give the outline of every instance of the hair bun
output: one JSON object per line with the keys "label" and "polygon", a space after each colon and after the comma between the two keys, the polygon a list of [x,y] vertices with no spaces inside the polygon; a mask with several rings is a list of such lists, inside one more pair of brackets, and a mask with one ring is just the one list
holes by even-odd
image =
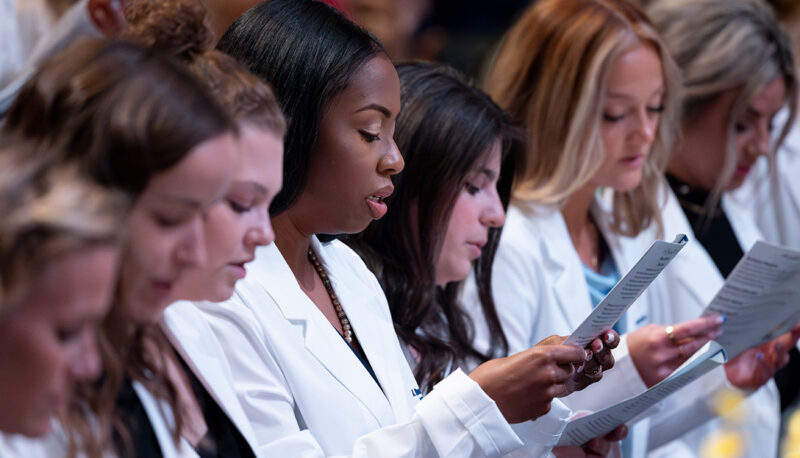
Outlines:
{"label": "hair bun", "polygon": [[209,24],[208,12],[202,0],[136,0],[128,3],[125,9],[125,14],[128,25],[121,36],[126,39],[148,48],[189,61],[195,56],[211,50],[215,41],[214,34]]}

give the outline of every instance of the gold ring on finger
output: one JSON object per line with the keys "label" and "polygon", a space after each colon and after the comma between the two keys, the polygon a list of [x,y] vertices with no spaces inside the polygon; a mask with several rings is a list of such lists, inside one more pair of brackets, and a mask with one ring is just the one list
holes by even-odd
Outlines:
{"label": "gold ring on finger", "polygon": [[673,326],[668,326],[665,328],[665,332],[670,340],[673,344],[677,344],[677,342],[674,334],[674,330]]}

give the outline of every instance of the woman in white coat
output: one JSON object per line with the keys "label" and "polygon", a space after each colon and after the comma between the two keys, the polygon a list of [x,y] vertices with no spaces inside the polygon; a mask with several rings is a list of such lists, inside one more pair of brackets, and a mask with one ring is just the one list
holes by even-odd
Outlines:
{"label": "woman in white coat", "polygon": [[274,238],[267,208],[281,186],[285,121],[271,89],[232,57],[211,48],[212,32],[205,24],[207,12],[202,0],[181,0],[169,2],[140,0],[125,9],[128,25],[122,37],[179,58],[205,84],[221,105],[229,111],[239,127],[239,158],[228,189],[223,198],[209,209],[204,221],[207,260],[205,264],[189,271],[174,288],[173,297],[184,299],[169,306],[165,311],[162,329],[175,349],[182,371],[169,372],[170,379],[182,389],[183,409],[192,412],[193,421],[180,434],[203,457],[221,456],[227,458],[255,456],[257,440],[233,389],[232,376],[225,362],[224,352],[197,308],[190,301],[220,302],[230,298],[236,282],[245,276],[246,263],[252,260],[256,246],[270,244]]}
{"label": "woman in white coat", "polygon": [[[348,240],[375,273],[387,296],[394,323],[421,388],[427,391],[456,368],[471,368],[494,357],[508,355],[508,346],[498,320],[491,294],[492,259],[496,250],[515,173],[525,154],[524,135],[483,91],[468,83],[461,73],[442,65],[418,62],[398,65],[402,107],[394,137],[403,155],[406,169],[395,181],[396,191],[390,200],[387,216],[373,223],[362,233]],[[474,265],[478,279],[483,316],[493,331],[494,340],[487,352],[475,350],[472,340],[472,325],[460,302],[459,291]],[[619,343],[618,336],[611,331],[604,337],[610,345],[605,348],[600,338],[591,344],[595,359],[582,368],[582,385],[597,381],[596,363],[606,370],[614,364],[609,350]],[[536,422],[559,421],[565,425],[569,411],[555,399],[550,413]],[[610,441],[595,440],[585,446],[587,453],[605,456]],[[551,336],[544,341],[561,342],[565,337]],[[552,435],[552,445],[560,436],[555,431]],[[539,371],[531,373],[530,377],[542,377]]]}
{"label": "woman in white coat", "polygon": [[[626,2],[544,0],[533,5],[509,33],[486,82],[489,94],[530,130],[529,162],[520,186],[515,190],[494,267],[493,286],[498,311],[512,351],[553,332],[567,334],[574,330],[660,233],[661,219],[658,196],[660,178],[676,128],[678,71],[653,26],[640,10]],[[617,326],[624,339],[615,353],[616,366],[603,381],[564,400],[573,410],[596,410],[623,400],[662,380],[711,338],[716,337],[724,317],[677,317],[671,304],[660,307],[651,306],[652,286],[631,308]],[[648,449],[648,426],[646,421],[634,425],[630,440],[623,447],[626,456],[644,456]],[[604,205],[597,195],[600,188],[609,189],[611,203]],[[672,439],[683,432],[664,428],[661,432]],[[705,401],[699,394],[692,399],[705,407]],[[662,324],[678,323],[668,329]]]}
{"label": "woman in white coat", "polygon": [[535,348],[517,357],[495,361],[469,376],[457,370],[423,398],[398,341],[382,289],[358,256],[339,241],[322,242],[316,234],[357,233],[386,212],[385,198],[393,192],[391,177],[402,169],[403,161],[392,138],[400,103],[400,86],[393,66],[374,39],[328,6],[317,1],[274,0],[252,8],[234,23],[220,41],[220,48],[232,54],[273,85],[289,121],[284,154],[284,186],[270,208],[276,235],[275,245],[258,248],[248,276],[237,284],[234,297],[222,305],[200,306],[226,352],[238,395],[259,442],[258,453],[278,455],[439,456],[499,456],[523,445],[508,424],[540,416],[548,406],[528,393],[542,388],[527,375],[541,366],[552,372],[547,389],[556,390],[573,375],[571,364],[585,361],[584,349],[559,345]]}
{"label": "woman in white coat", "polygon": [[0,388],[0,437],[10,441],[12,435],[39,437],[47,434],[52,427],[52,420],[70,401],[72,385],[77,381],[94,381],[101,374],[96,339],[97,322],[108,312],[114,287],[122,237],[122,221],[128,206],[121,195],[98,185],[79,173],[74,165],[52,164],[44,152],[24,143],[0,146],[0,212],[4,215],[0,224]]}
{"label": "woman in white coat", "polygon": [[108,187],[124,191],[134,202],[126,221],[129,235],[120,264],[120,275],[111,309],[100,328],[103,375],[100,382],[85,382],[78,385],[76,395],[61,423],[64,434],[55,434],[42,443],[42,456],[70,455],[75,451],[92,457],[113,453],[123,456],[196,456],[193,449],[181,439],[182,425],[190,424],[179,397],[180,390],[165,374],[179,366],[166,338],[157,326],[176,283],[189,269],[205,262],[203,217],[208,209],[224,195],[238,158],[235,125],[201,84],[190,73],[161,55],[124,42],[93,40],[81,43],[51,58],[23,89],[9,113],[3,133],[13,141],[24,137],[43,145],[63,146],[63,156],[74,160],[94,178]]}
{"label": "woman in white coat", "polygon": [[[761,236],[752,217],[727,194],[742,185],[759,156],[772,156],[794,122],[798,94],[794,60],[789,39],[776,22],[769,7],[762,2],[744,0],[728,1],[655,1],[648,10],[683,74],[685,96],[682,101],[682,140],[675,149],[667,167],[668,190],[664,218],[666,230],[683,232],[698,240],[666,273],[665,280],[681,286],[671,288],[670,300],[683,304],[683,313],[696,315],[711,299],[740,258]],[[748,421],[741,427],[751,456],[772,456],[776,455],[780,421],[780,406],[775,383],[769,380],[776,368],[786,363],[788,351],[797,339],[788,334],[772,344],[751,352],[762,353],[769,363],[738,368],[726,367],[728,379],[738,379],[743,371],[755,373],[752,381],[737,386],[753,389],[767,383],[748,398],[746,406]],[[771,133],[773,118],[780,109],[788,106],[788,121],[773,146]],[[697,445],[707,427],[686,438]],[[795,386],[780,387],[782,396],[797,390]]]}

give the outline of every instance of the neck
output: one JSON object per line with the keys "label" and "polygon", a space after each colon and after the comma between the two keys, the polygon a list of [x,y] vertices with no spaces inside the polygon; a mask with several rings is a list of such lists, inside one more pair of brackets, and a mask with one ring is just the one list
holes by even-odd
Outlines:
{"label": "neck", "polygon": [[590,209],[597,187],[590,184],[588,184],[574,193],[569,197],[562,208],[561,212],[573,242],[578,238],[577,236],[589,226],[594,227],[590,215]]}
{"label": "neck", "polygon": [[311,241],[312,232],[303,229],[292,217],[289,210],[272,218],[272,223],[275,234],[275,244],[292,271],[295,277],[301,285],[312,285],[315,272],[308,260],[308,252]]}

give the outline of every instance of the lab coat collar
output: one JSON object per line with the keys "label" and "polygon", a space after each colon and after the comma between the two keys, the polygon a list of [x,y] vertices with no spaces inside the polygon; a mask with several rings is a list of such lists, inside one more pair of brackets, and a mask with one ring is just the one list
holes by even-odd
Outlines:
{"label": "lab coat collar", "polygon": [[[275,245],[271,244],[257,249],[252,275],[259,279],[257,283],[270,295],[286,320],[301,329],[306,350],[368,409],[382,426],[395,425],[396,419],[387,397],[336,330],[302,290],[288,265]],[[328,273],[329,278],[373,369],[382,385],[391,383],[380,356],[383,350],[374,348],[386,342],[386,336],[380,334],[388,332],[396,339],[393,329],[383,329],[371,315],[369,301],[375,301],[374,294],[364,294],[366,288],[354,288],[354,285],[364,285],[364,280],[357,277],[347,265],[342,264],[338,254],[329,245],[320,243],[316,237],[312,237],[311,247]]]}
{"label": "lab coat collar", "polygon": [[538,243],[542,254],[543,272],[548,284],[553,286],[553,290],[558,307],[571,329],[577,328],[589,311],[576,309],[581,304],[588,303],[589,294],[578,255],[572,243],[564,220],[559,208],[555,206],[544,206],[524,203],[516,203],[517,207],[525,215],[528,222],[532,225],[531,230],[533,237],[530,243]]}
{"label": "lab coat collar", "polygon": [[206,321],[200,316],[200,312],[191,302],[181,301],[171,305],[165,312],[164,319],[161,327],[173,346],[218,405],[238,429],[253,451],[257,450],[254,432],[240,404],[229,378],[230,370],[222,364],[224,352],[216,339],[212,338],[213,332]]}

